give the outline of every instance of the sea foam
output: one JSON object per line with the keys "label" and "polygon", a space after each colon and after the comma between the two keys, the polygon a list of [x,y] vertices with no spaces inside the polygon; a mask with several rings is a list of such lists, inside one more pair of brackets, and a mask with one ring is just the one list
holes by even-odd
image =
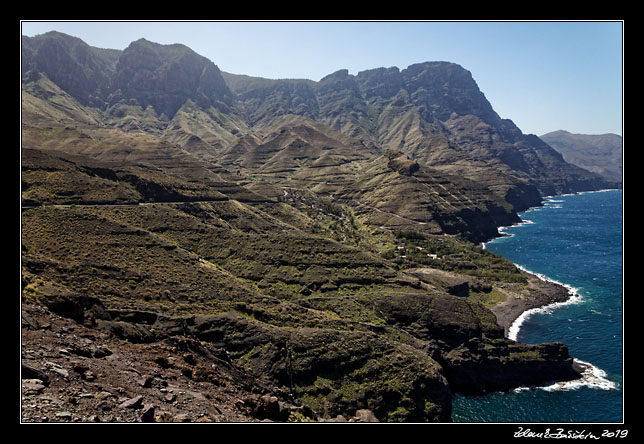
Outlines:
{"label": "sea foam", "polygon": [[568,293],[570,296],[566,301],[558,302],[541,307],[534,308],[523,312],[511,325],[508,330],[508,338],[515,341],[517,340],[518,333],[522,324],[533,315],[538,313],[545,314],[550,314],[556,309],[567,305],[581,303],[583,300],[577,288],[550,278],[542,274],[531,271],[522,266],[515,264],[517,268],[525,272],[533,275],[544,281],[554,283],[562,286],[567,289]]}
{"label": "sea foam", "polygon": [[581,378],[569,381],[564,381],[556,382],[550,385],[535,387],[520,387],[513,390],[516,393],[531,390],[542,390],[550,392],[557,391],[563,391],[576,390],[585,387],[603,390],[613,390],[619,388],[616,383],[608,379],[606,372],[590,363],[575,359],[574,360],[577,366],[582,368]]}
{"label": "sea foam", "polygon": [[[582,370],[582,377],[577,380],[556,382],[550,385],[536,388],[547,391],[570,390],[578,389],[582,387],[587,387],[608,390],[616,389],[617,385],[613,382],[607,379],[606,372],[590,363],[576,359],[572,359]],[[565,287],[568,291],[570,298],[565,301],[555,303],[525,311],[513,322],[508,331],[508,338],[516,341],[521,326],[528,318],[537,313],[546,314],[550,314],[556,309],[567,305],[581,303],[583,299],[578,291],[579,289],[567,284],[552,279],[542,274],[533,272],[519,265],[515,266],[525,272],[535,275],[541,280],[557,284]],[[517,392],[534,389],[530,387],[521,387],[514,390]]]}

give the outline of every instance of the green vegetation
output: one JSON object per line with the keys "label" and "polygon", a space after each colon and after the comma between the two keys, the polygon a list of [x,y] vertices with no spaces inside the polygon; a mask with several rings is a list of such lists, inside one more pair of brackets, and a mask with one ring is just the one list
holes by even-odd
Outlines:
{"label": "green vegetation", "polygon": [[[512,177],[512,168],[500,161],[485,165],[484,157],[497,152],[488,145],[514,131],[499,132],[473,115],[452,117],[445,103],[423,104],[433,87],[419,94],[404,88],[422,87],[427,73],[443,78],[448,70],[463,71],[450,63],[416,65],[418,85],[410,85],[398,70],[374,70],[354,77],[342,70],[320,81],[270,80],[222,74],[215,65],[182,46],[136,42],[116,58],[104,59],[98,51],[85,67],[75,51],[60,42],[60,52],[88,75],[87,82],[73,82],[58,57],[50,64],[36,63],[35,54],[49,36],[25,39],[22,127],[22,300],[53,306],[58,299],[96,298],[115,317],[98,321],[96,327],[131,341],[154,341],[180,333],[219,347],[256,377],[270,380],[310,406],[318,416],[342,414],[364,408],[372,409],[379,419],[394,421],[449,421],[451,392],[444,375],[457,379],[469,371],[497,375],[500,360],[542,365],[542,354],[506,341],[490,308],[515,295],[538,291],[513,264],[473,244],[497,235],[496,224],[516,221],[515,206],[538,203],[537,187]],[[99,88],[108,78],[123,97],[107,107],[106,91]],[[133,78],[164,86],[158,91],[138,90]],[[445,112],[445,122],[437,123],[419,109]],[[143,56],[151,69],[140,70],[136,62]],[[39,66],[52,66],[53,72],[38,73]],[[124,68],[137,75],[113,75]],[[151,325],[136,318],[155,317]],[[432,269],[423,278],[416,269]],[[532,158],[516,152],[528,164]],[[290,420],[305,420],[296,414]]]}
{"label": "green vegetation", "polygon": [[439,269],[482,278],[488,278],[493,281],[512,283],[524,283],[528,280],[513,264],[504,258],[480,247],[452,236],[441,236],[427,235],[410,230],[395,232],[396,246],[382,253],[382,257],[394,261],[403,269],[427,266]]}

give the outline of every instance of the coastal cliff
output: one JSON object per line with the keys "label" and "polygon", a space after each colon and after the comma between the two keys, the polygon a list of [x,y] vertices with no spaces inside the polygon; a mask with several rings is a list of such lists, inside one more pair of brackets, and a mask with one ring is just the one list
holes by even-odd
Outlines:
{"label": "coastal cliff", "polygon": [[[158,45],[141,39],[122,51],[102,51],[57,32],[23,40],[21,274],[24,419],[31,421],[238,421],[373,420],[399,422],[450,422],[453,393],[481,393],[580,377],[564,343],[529,345],[506,339],[509,324],[525,309],[559,300],[564,294],[476,245],[498,235],[498,227],[519,222],[517,211],[539,204],[543,193],[582,190],[603,185],[597,176],[566,164],[553,150],[496,115],[467,70],[455,64],[438,62],[352,74],[343,69],[318,81],[271,81],[227,74],[183,45]],[[190,406],[196,398],[201,412]]]}

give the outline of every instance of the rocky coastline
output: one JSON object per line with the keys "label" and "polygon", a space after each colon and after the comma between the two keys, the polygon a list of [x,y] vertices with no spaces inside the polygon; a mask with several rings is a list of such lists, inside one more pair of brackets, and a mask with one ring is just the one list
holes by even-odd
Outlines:
{"label": "rocky coastline", "polygon": [[491,308],[491,310],[496,317],[498,325],[503,327],[507,337],[513,326],[522,315],[530,310],[539,309],[555,304],[559,304],[567,302],[571,299],[579,296],[561,284],[546,280],[542,277],[532,273],[524,271],[533,287],[541,290],[536,291],[528,298],[518,294],[512,295],[505,301]]}
{"label": "rocky coastline", "polygon": [[[527,312],[544,308],[554,304],[562,304],[574,301],[579,296],[574,289],[561,283],[555,281],[545,276],[531,272],[515,264],[527,277],[531,287],[538,290],[531,293],[530,297],[518,294],[509,294],[507,300],[490,308],[496,317],[498,325],[503,327],[507,337],[510,337],[511,330],[519,329],[515,323],[520,323],[522,318]],[[501,234],[501,237],[506,235]]]}

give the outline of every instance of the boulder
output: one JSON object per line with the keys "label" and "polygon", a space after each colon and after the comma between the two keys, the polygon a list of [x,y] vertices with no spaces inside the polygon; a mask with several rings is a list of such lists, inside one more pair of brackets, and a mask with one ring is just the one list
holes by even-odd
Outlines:
{"label": "boulder", "polygon": [[148,404],[143,406],[143,410],[142,410],[140,418],[141,422],[146,423],[156,422],[155,421],[155,406],[150,404]]}
{"label": "boulder", "polygon": [[35,395],[40,394],[44,390],[45,386],[40,379],[22,379],[22,395]]}
{"label": "boulder", "polygon": [[353,418],[350,419],[349,422],[379,422],[372,410],[364,409],[359,409],[361,410],[357,410]]}
{"label": "boulder", "polygon": [[128,399],[120,404],[118,407],[120,409],[138,409],[142,407],[143,406],[142,401],[143,403],[143,396],[139,396],[132,398]]}
{"label": "boulder", "polygon": [[21,379],[37,379],[42,381],[43,385],[47,386],[50,379],[46,372],[43,371],[22,363],[21,366]]}

